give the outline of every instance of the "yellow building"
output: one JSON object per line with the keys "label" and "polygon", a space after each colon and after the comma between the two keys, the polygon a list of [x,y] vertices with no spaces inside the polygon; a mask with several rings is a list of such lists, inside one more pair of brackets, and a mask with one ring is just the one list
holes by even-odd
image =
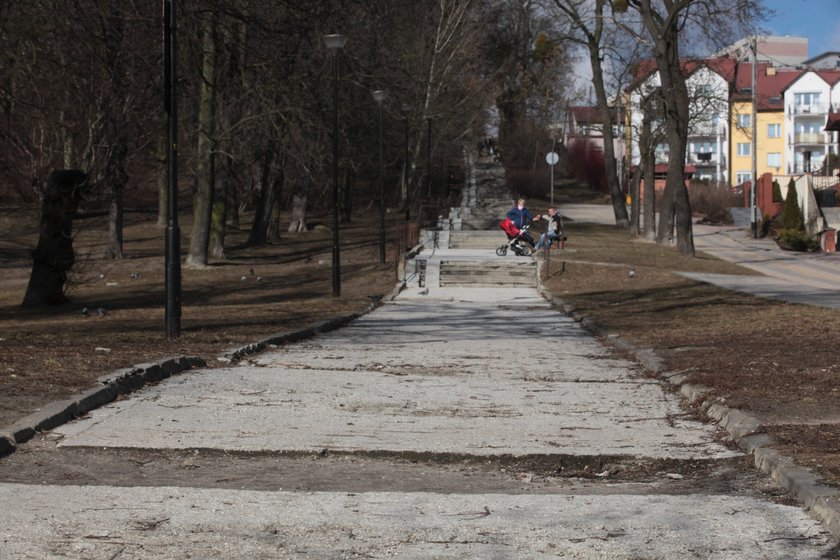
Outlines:
{"label": "yellow building", "polygon": [[[755,144],[757,176],[768,172],[774,175],[785,174],[790,162],[786,162],[786,135],[783,90],[801,74],[801,70],[779,70],[768,64],[758,63],[757,70],[756,106],[756,140]],[[753,179],[752,141],[752,80],[750,64],[741,64],[734,79],[735,92],[731,98],[730,108],[729,181],[733,186]]]}

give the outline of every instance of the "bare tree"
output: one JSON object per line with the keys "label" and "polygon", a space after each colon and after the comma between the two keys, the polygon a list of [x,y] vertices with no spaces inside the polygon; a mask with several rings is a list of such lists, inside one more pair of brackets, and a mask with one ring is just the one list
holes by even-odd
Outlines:
{"label": "bare tree", "polygon": [[669,148],[668,168],[657,236],[658,243],[669,243],[675,229],[677,249],[684,254],[694,255],[694,248],[690,204],[684,176],[684,167],[689,127],[689,93],[686,83],[686,76],[680,54],[681,42],[701,25],[707,35],[730,38],[734,26],[746,27],[752,23],[761,10],[758,0],[664,0],[660,2],[653,0],[611,0],[613,11],[619,13],[632,9],[639,15],[642,27],[646,33],[643,40],[649,41],[660,77],[666,136]]}
{"label": "bare tree", "polygon": [[617,171],[614,143],[613,127],[617,120],[615,107],[609,103],[604,77],[603,59],[608,35],[606,24],[610,21],[604,14],[608,0],[595,0],[593,4],[588,0],[554,0],[554,6],[569,19],[576,33],[570,36],[587,49],[592,75],[592,82],[601,120],[604,145],[604,160],[607,183],[617,227],[629,227],[629,221],[626,206]]}

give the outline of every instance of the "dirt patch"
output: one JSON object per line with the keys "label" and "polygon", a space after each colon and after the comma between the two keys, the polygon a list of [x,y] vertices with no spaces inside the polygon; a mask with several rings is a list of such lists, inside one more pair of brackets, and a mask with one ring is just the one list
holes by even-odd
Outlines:
{"label": "dirt patch", "polygon": [[840,487],[840,454],[831,451],[830,439],[840,433],[840,358],[836,351],[836,337],[840,330],[840,317],[836,310],[772,301],[692,281],[674,273],[680,271],[751,274],[745,270],[701,254],[695,259],[681,256],[676,250],[642,242],[615,228],[585,224],[569,224],[569,252],[564,255],[554,252],[545,282],[547,288],[608,332],[617,334],[641,348],[653,348],[663,360],[666,371],[687,374],[690,382],[706,386],[726,404],[754,415],[767,425],[770,432],[780,436],[784,448],[799,463],[818,472],[828,484]]}
{"label": "dirt patch", "polygon": [[[0,221],[0,254],[4,258],[0,295],[0,426],[4,426],[54,400],[65,398],[95,385],[98,377],[117,369],[178,355],[200,355],[213,367],[219,354],[275,334],[290,331],[336,316],[364,311],[376,296],[390,293],[396,285],[395,251],[389,239],[387,264],[379,265],[378,228],[371,220],[361,219],[341,227],[341,298],[332,298],[332,234],[322,227],[306,233],[283,234],[279,243],[258,247],[245,247],[249,223],[228,230],[226,258],[213,260],[208,267],[198,270],[182,268],[182,335],[174,342],[165,341],[164,231],[154,225],[154,215],[129,212],[124,234],[126,258],[116,261],[103,258],[107,229],[104,216],[78,220],[74,246],[79,258],[67,293],[70,303],[38,309],[20,308],[32,264],[29,255],[37,240],[37,217],[21,212],[4,212]],[[188,251],[189,216],[182,217],[182,255]],[[395,229],[395,222],[389,224],[389,234]]]}

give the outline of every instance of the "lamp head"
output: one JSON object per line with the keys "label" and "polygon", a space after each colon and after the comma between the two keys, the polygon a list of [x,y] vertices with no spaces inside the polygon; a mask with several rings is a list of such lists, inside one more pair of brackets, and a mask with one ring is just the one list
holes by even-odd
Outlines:
{"label": "lamp head", "polygon": [[324,44],[327,48],[331,50],[334,55],[341,49],[343,48],[346,42],[347,38],[345,35],[337,34],[330,34],[328,35],[324,35],[322,39]]}
{"label": "lamp head", "polygon": [[387,96],[387,93],[383,90],[376,90],[372,91],[372,96],[376,103],[380,105],[382,105],[382,104]]}

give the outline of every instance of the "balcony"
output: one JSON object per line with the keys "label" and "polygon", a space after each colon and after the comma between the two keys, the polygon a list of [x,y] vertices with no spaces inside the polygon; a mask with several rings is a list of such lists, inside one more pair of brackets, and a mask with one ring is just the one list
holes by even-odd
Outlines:
{"label": "balcony", "polygon": [[689,131],[689,138],[694,137],[710,137],[725,136],[725,128],[721,125],[710,123],[698,123],[690,126]]}
{"label": "balcony", "polygon": [[813,145],[822,146],[828,143],[826,139],[826,134],[817,132],[819,133],[797,133],[793,135],[793,145]]}
{"label": "balcony", "polygon": [[715,153],[691,152],[687,152],[686,163],[690,165],[694,165],[697,167],[715,167],[719,164],[724,167],[726,166],[726,159],[723,154],[719,159]]}
{"label": "balcony", "polygon": [[816,104],[802,105],[792,105],[788,107],[788,112],[796,116],[824,116],[828,111],[828,103],[814,103]]}
{"label": "balcony", "polygon": [[814,173],[822,169],[824,157],[818,157],[810,160],[802,161],[792,164],[788,164],[788,174]]}

